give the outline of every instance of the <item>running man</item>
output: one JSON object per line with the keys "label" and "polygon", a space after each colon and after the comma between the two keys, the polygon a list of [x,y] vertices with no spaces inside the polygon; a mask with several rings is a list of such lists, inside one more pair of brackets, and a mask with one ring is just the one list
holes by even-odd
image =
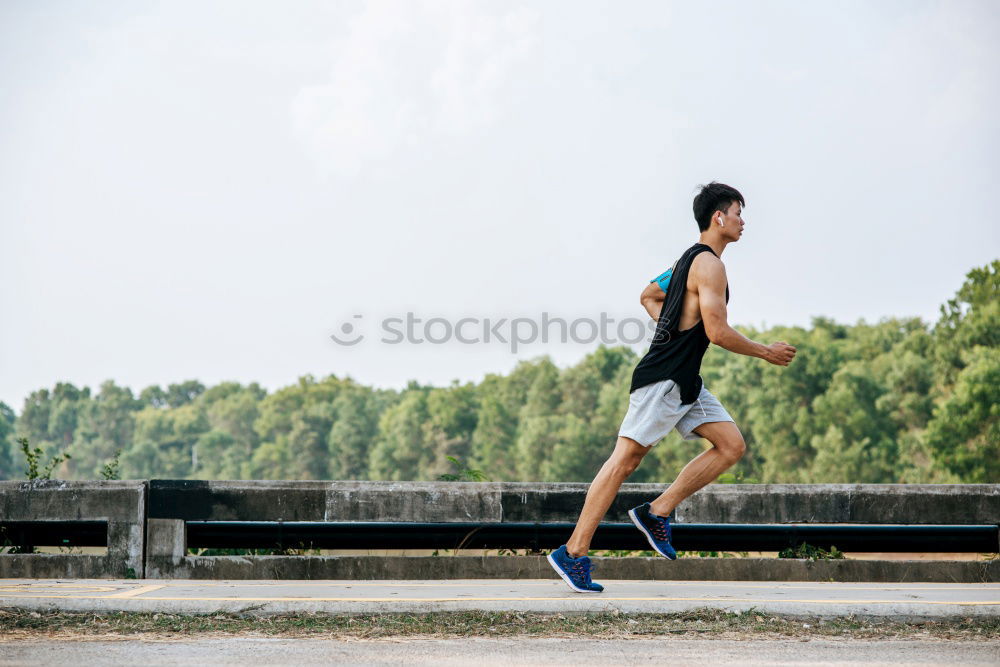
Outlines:
{"label": "running man", "polygon": [[657,324],[650,348],[633,371],[628,410],[620,429],[615,448],[591,484],[571,539],[547,556],[551,565],[575,592],[600,593],[604,587],[591,580],[591,562],[587,554],[594,533],[626,478],[635,470],[650,448],[674,427],[686,441],[705,437],[713,445],[688,463],[665,492],[651,502],[629,510],[629,517],[657,553],[675,560],[669,517],[680,502],[711,482],[740,459],[746,449],[742,434],[719,400],[705,388],[699,374],[701,361],[710,342],[736,353],[756,357],[778,366],[787,366],[797,350],[783,341],[767,345],[749,340],[727,324],[728,283],[721,255],[728,244],[740,240],[746,223],[742,218],[744,198],[735,188],[714,181],[700,189],[693,202],[693,214],[701,232],[699,242],[688,248],[668,271],[653,279],[640,296],[641,303]]}

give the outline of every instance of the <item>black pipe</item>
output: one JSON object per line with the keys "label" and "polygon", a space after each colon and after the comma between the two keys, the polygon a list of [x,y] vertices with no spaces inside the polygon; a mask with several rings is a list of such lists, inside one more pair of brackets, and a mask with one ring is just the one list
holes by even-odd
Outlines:
{"label": "black pipe", "polygon": [[[187,526],[187,545],[194,548],[279,548],[370,549],[443,549],[466,548],[551,549],[565,543],[572,531],[573,523],[477,523],[287,522],[188,521]],[[997,525],[729,524],[673,524],[673,544],[677,550],[776,551],[805,542],[813,546],[858,552],[999,552]],[[107,546],[107,521],[8,521],[0,523],[0,545],[16,545],[29,552],[34,546]],[[592,544],[593,549],[649,550],[649,545],[631,523],[605,523],[600,525]]]}
{"label": "black pipe", "polygon": [[[566,542],[573,529],[573,523],[478,523],[286,522],[188,521],[187,526],[187,545],[193,548],[278,548],[367,549],[447,549],[464,548],[553,549]],[[673,524],[673,544],[677,550],[776,551],[804,543],[827,549],[833,546],[842,551],[868,552],[996,552],[1000,549],[997,525],[723,524]],[[599,526],[592,543],[592,549],[649,550],[649,544],[631,523],[606,523]]]}
{"label": "black pipe", "polygon": [[0,525],[0,546],[17,546],[22,553],[30,553],[35,546],[107,546],[107,521],[2,521]]}

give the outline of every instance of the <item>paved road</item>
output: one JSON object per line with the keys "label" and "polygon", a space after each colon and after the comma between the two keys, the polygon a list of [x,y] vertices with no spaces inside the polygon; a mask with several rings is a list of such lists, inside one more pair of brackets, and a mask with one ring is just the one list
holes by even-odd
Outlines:
{"label": "paved road", "polygon": [[754,608],[771,613],[831,617],[851,614],[909,619],[947,617],[1000,617],[1000,584],[957,584],[923,583],[893,584],[783,582],[603,581],[607,588],[603,594],[577,594],[557,580],[338,581],[64,580],[0,579],[0,607],[86,611],[115,610],[184,613],[206,613],[219,611],[268,613],[312,612],[357,613],[479,610],[552,612],[607,611],[668,613],[704,607],[738,611]]}
{"label": "paved road", "polygon": [[0,644],[0,664],[39,665],[124,664],[133,665],[260,664],[471,665],[596,665],[659,664],[703,666],[707,664],[774,665],[802,664],[821,665],[838,664],[863,665],[1000,665],[1000,643],[956,641],[762,640],[629,639],[625,640],[537,639],[382,640],[366,641],[242,638],[151,641],[20,641]]}

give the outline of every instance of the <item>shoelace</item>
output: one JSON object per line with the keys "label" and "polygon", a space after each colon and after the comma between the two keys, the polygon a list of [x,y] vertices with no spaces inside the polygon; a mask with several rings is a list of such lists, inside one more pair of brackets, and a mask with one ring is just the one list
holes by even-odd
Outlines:
{"label": "shoelace", "polygon": [[652,531],[656,539],[660,541],[668,541],[670,536],[669,525],[666,520],[650,515],[648,516],[652,522]]}
{"label": "shoelace", "polygon": [[585,583],[590,584],[591,582],[591,573],[597,568],[591,561],[589,568],[585,567],[584,563],[578,562],[573,564],[570,569],[572,574],[575,578],[581,578]]}

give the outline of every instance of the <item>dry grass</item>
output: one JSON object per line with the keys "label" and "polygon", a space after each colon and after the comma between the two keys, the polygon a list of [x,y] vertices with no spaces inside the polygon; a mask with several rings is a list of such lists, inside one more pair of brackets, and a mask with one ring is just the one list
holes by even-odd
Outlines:
{"label": "dry grass", "polygon": [[195,615],[156,613],[76,613],[43,612],[0,608],[0,642],[27,640],[93,640],[138,639],[161,640],[245,636],[298,638],[377,639],[394,637],[421,638],[506,637],[579,637],[617,639],[673,636],[724,639],[836,638],[851,639],[1000,640],[1000,619],[955,619],[939,621],[907,622],[849,617],[828,620],[783,617],[751,610],[740,614],[707,609],[675,614],[557,614],[498,612],[448,612],[417,614],[301,614],[262,616],[226,613]]}

